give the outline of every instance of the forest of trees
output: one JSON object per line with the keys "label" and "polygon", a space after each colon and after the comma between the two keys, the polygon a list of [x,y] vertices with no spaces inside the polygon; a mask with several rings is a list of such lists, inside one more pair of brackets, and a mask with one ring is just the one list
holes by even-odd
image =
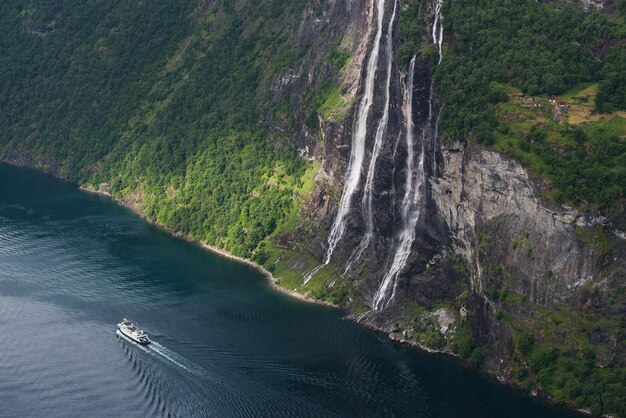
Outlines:
{"label": "forest of trees", "polygon": [[506,148],[513,157],[548,178],[554,190],[553,196],[558,202],[573,204],[585,209],[599,209],[617,218],[623,214],[626,195],[626,150],[622,136],[623,130],[599,129],[583,124],[576,129],[565,127],[558,132],[572,145],[562,150],[536,130],[517,137],[510,135],[497,116],[497,104],[509,100],[505,85],[531,96],[559,95],[582,83],[600,83],[595,103],[595,111],[600,113],[626,109],[626,25],[624,21],[625,1],[618,2],[619,7],[608,13],[596,10],[586,11],[579,5],[566,3],[500,0],[490,1],[469,0],[461,2],[444,2],[445,27],[450,38],[446,45],[445,59],[435,70],[437,90],[445,103],[441,120],[440,131],[447,140],[466,139],[493,146],[497,136],[508,136],[512,146]]}
{"label": "forest of trees", "polygon": [[[0,149],[5,158],[26,155],[42,168],[53,169],[70,180],[97,185],[104,183],[117,198],[137,192],[149,197],[143,206],[149,218],[241,255],[248,254],[287,212],[306,164],[259,120],[260,92],[273,76],[301,59],[307,49],[287,42],[307,1],[268,0],[237,5],[225,0],[208,6],[204,2],[167,0],[152,6],[141,2],[23,0],[0,4],[0,107]],[[495,106],[508,98],[501,85],[514,86],[529,95],[559,94],[582,82],[600,82],[595,106],[599,113],[624,109],[626,83],[623,11],[619,8],[609,14],[553,3],[501,0],[490,2],[471,0],[460,2],[443,2],[446,32],[445,59],[435,70],[437,90],[445,103],[441,120],[441,134],[448,139],[471,139],[491,146],[499,132]],[[539,157],[559,201],[615,213],[616,202],[624,200],[623,141],[613,132],[584,129],[565,132],[579,146],[562,153],[543,141],[522,141],[509,149],[511,156],[530,166],[532,154]],[[434,53],[420,43],[427,21],[420,1],[408,0],[398,20],[399,59],[402,63],[417,52]],[[307,93],[318,107],[306,110],[306,125],[315,130],[319,113],[323,115],[324,92],[338,92],[327,82],[321,92]],[[348,57],[337,51],[328,58],[339,69]],[[250,174],[240,174],[232,164],[246,164]],[[294,112],[274,104],[287,117]],[[234,228],[240,228],[247,234],[234,234]]]}
{"label": "forest of trees", "polygon": [[287,42],[307,1],[269,0],[236,6],[227,0],[211,6],[194,0],[149,2],[77,0],[58,2],[35,0],[4,2],[0,5],[0,108],[0,149],[5,157],[27,155],[41,168],[50,169],[73,181],[99,186],[103,183],[114,196],[140,195],[147,218],[239,255],[249,256],[260,240],[270,233],[289,210],[305,168],[303,160],[259,121],[259,96],[262,85],[301,57],[303,50]]}

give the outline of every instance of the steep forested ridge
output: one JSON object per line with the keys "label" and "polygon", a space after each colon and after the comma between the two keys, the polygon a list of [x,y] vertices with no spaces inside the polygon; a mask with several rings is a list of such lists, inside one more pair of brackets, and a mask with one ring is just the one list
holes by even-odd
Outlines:
{"label": "steep forested ridge", "polygon": [[[2,109],[0,131],[5,156],[27,159],[75,181],[104,187],[115,196],[141,196],[142,210],[151,219],[241,255],[249,254],[263,237],[272,231],[287,210],[306,167],[284,140],[294,133],[272,130],[260,120],[261,106],[273,107],[269,114],[297,125],[287,100],[266,97],[272,78],[299,63],[311,45],[290,42],[306,3],[272,0],[253,4],[225,2],[61,2],[8,2],[2,5],[0,74]],[[445,104],[440,127],[445,138],[469,137],[497,147],[544,175],[552,182],[552,198],[621,216],[625,194],[623,129],[616,127],[559,127],[548,141],[529,126],[515,132],[499,120],[497,104],[507,100],[507,89],[516,88],[530,95],[560,94],[581,83],[600,82],[595,107],[600,113],[624,109],[624,48],[623,1],[609,14],[572,5],[529,2],[445,2],[446,30],[454,36],[446,48],[446,59],[436,71],[438,89]],[[436,54],[431,46],[420,46],[428,20],[419,15],[419,2],[407,1],[399,20],[399,57],[406,63],[412,53]],[[305,124],[315,131],[318,117],[331,115],[338,91],[327,80],[306,93]],[[328,57],[339,70],[350,56],[338,50],[336,43]],[[240,162],[250,165],[244,175],[239,168]],[[237,231],[251,231],[245,239]]]}
{"label": "steep forested ridge", "polygon": [[132,195],[147,217],[169,227],[241,255],[249,255],[259,241],[273,229],[288,208],[304,169],[303,162],[259,121],[260,89],[277,73],[302,56],[303,48],[291,47],[287,42],[305,2],[272,1],[236,5],[231,2],[142,2],[62,2],[7,2],[2,6],[1,63],[2,119],[0,126],[5,155],[28,160],[72,180],[93,185],[122,199]]}
{"label": "steep forested ridge", "polygon": [[[154,222],[180,234],[254,260],[273,273],[279,286],[339,305],[364,322],[412,344],[457,355],[467,363],[549,399],[592,411],[626,416],[624,313],[626,309],[626,248],[624,244],[626,185],[626,0],[545,1],[519,0],[345,0],[247,0],[77,1],[12,0],[0,3],[0,159],[31,166],[116,197]],[[364,151],[335,252],[327,251],[356,139],[361,138]],[[374,302],[383,278],[395,281],[383,310]],[[357,123],[364,95],[372,96],[363,124]],[[369,210],[363,188],[371,169]],[[375,38],[380,40],[377,59],[369,62]],[[390,277],[389,266],[399,259],[402,267]],[[361,137],[354,134],[357,124],[365,131]],[[364,86],[369,71],[373,86]],[[401,207],[415,196],[415,205]]]}

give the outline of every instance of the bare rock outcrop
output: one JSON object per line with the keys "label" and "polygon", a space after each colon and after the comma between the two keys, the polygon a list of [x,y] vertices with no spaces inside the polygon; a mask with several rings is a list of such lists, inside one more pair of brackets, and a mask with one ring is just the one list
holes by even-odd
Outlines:
{"label": "bare rock outcrop", "polygon": [[600,256],[593,247],[589,248],[580,237],[587,229],[602,223],[603,219],[592,219],[573,209],[561,208],[550,208],[538,198],[536,189],[524,168],[516,162],[490,151],[480,151],[472,153],[458,145],[443,151],[445,167],[442,177],[433,181],[433,197],[441,214],[449,225],[456,247],[475,268],[472,283],[480,291],[486,278],[485,268],[501,267],[507,283],[513,291],[528,296],[530,300],[544,305],[564,303],[576,288],[591,282],[597,269]]}

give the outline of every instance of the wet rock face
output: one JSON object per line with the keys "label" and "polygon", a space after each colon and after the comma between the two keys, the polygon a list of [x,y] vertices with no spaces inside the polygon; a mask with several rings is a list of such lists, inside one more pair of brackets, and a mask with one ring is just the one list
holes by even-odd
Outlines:
{"label": "wet rock face", "polygon": [[[318,91],[322,83],[340,84],[347,103],[354,99],[360,84],[364,57],[369,46],[368,42],[371,29],[372,0],[358,0],[336,1],[315,0],[310,2],[304,12],[299,26],[291,35],[288,41],[290,45],[308,50],[296,66],[285,69],[274,77],[269,87],[261,92],[260,105],[258,109],[260,117],[278,137],[284,137],[287,132],[291,146],[295,144],[304,158],[326,159],[331,163],[340,159],[334,147],[346,137],[345,132],[347,125],[330,121],[306,121],[310,116],[310,112],[314,112],[310,91]],[[328,58],[332,50],[338,46],[351,57],[342,70],[334,67]],[[286,100],[292,113],[287,119],[278,118],[272,112],[273,106]],[[318,147],[322,143],[330,147]],[[349,142],[342,144],[348,147]],[[319,124],[319,128],[311,126]]]}
{"label": "wet rock face", "polygon": [[[414,61],[412,113],[407,115],[409,67],[399,66],[394,52],[389,89],[389,117],[373,177],[372,198],[373,237],[357,262],[350,263],[366,232],[363,207],[364,185],[386,96],[386,53],[379,54],[360,181],[346,217],[345,232],[332,255],[332,273],[326,272],[324,287],[342,286],[349,289],[351,309],[370,312],[361,320],[379,329],[428,347],[414,328],[398,328],[409,306],[447,306],[418,315],[417,323],[442,336],[449,351],[457,326],[468,326],[478,346],[488,349],[484,367],[506,381],[511,378],[515,364],[515,347],[509,327],[495,316],[503,307],[496,299],[501,292],[513,292],[528,303],[507,313],[520,318],[533,314],[536,304],[556,310],[565,309],[586,314],[606,311],[608,294],[626,278],[626,240],[615,237],[608,221],[549,203],[539,197],[539,193],[529,174],[518,163],[492,151],[467,147],[465,142],[442,146],[437,131],[437,120],[442,104],[433,88],[431,74],[434,63],[427,56]],[[304,45],[312,39],[324,40],[313,44],[300,66],[277,76],[270,87],[274,99],[287,96],[298,113],[306,90],[327,78],[336,82],[349,102],[345,119],[320,118],[318,131],[302,123],[291,137],[303,156],[319,163],[315,190],[305,204],[300,227],[279,239],[280,247],[291,249],[289,268],[305,273],[325,258],[330,230],[336,217],[351,153],[355,117],[364,90],[365,70],[376,30],[375,0],[354,0],[343,2],[328,1],[319,11],[313,2],[292,42]],[[375,304],[375,297],[395,258],[407,216],[402,205],[407,190],[408,166],[407,126],[413,121],[414,180],[419,156],[423,149],[423,185],[420,189],[419,214],[409,255],[394,280],[392,301],[381,308]],[[331,44],[349,45],[351,59],[339,73],[326,60]],[[598,230],[612,231],[610,252],[598,239]],[[623,345],[618,345],[609,361],[623,364]],[[387,1],[383,25],[387,28],[393,2]],[[298,114],[295,120],[304,121],[306,115]],[[610,333],[597,337],[609,341]]]}
{"label": "wet rock face", "polygon": [[[395,73],[392,85],[392,107],[387,136],[378,160],[374,190],[374,215],[375,235],[363,258],[362,268],[353,270],[353,278],[361,274],[359,286],[366,301],[371,301],[372,296],[392,262],[399,243],[399,236],[403,228],[402,203],[406,191],[408,174],[407,167],[407,133],[406,94],[408,74],[405,68]],[[446,225],[439,221],[429,181],[425,181],[422,188],[414,192],[420,194],[419,213],[414,241],[411,247],[411,253],[404,268],[398,274],[398,290],[395,303],[401,304],[415,296],[414,288],[421,284],[426,292],[441,293],[424,284],[424,278],[419,277],[437,257],[441,257],[449,239]],[[413,132],[414,164],[417,164],[423,146],[425,178],[435,177],[435,164],[440,158],[440,152],[435,144],[435,125],[440,106],[437,96],[431,91],[432,84],[429,59],[418,59],[415,64],[412,115],[414,125]],[[351,221],[347,241],[356,245],[362,231],[357,207]],[[374,115],[369,130],[375,130],[377,119]],[[370,272],[362,277],[362,269],[366,269]]]}
{"label": "wet rock face", "polygon": [[[447,294],[453,287],[442,276],[449,273],[432,268],[441,260],[455,254],[462,254],[470,268],[471,278],[468,284],[473,291],[488,298],[488,292],[503,288],[526,296],[530,301],[547,306],[579,303],[576,291],[596,279],[606,259],[583,238],[599,222],[573,210],[549,207],[537,197],[537,191],[525,170],[518,164],[490,151],[469,152],[462,142],[442,149],[437,133],[437,119],[441,103],[432,87],[431,68],[435,64],[427,58],[418,58],[415,64],[412,113],[415,153],[424,147],[425,181],[415,236],[410,255],[399,275],[396,302],[402,304],[419,297]],[[372,0],[353,0],[344,2],[312,2],[291,42],[302,46],[317,38],[299,68],[291,68],[275,78],[271,90],[274,97],[288,96],[296,112],[307,88],[328,77],[340,84],[342,93],[352,100],[350,113],[344,120],[320,119],[318,132],[313,132],[303,123],[292,137],[305,157],[321,162],[317,180],[317,188],[307,206],[306,216],[315,226],[301,237],[310,256],[321,260],[326,250],[328,232],[335,218],[350,156],[354,119],[363,90],[366,64],[376,29],[376,2]],[[371,300],[393,258],[403,224],[401,205],[407,182],[407,123],[406,107],[408,68],[400,68],[394,57],[389,93],[390,97],[389,120],[376,165],[373,186],[373,237],[361,260],[344,274],[357,289],[367,305]],[[375,84],[375,98],[370,111],[361,178],[346,219],[345,233],[332,256],[339,276],[364,235],[362,199],[367,166],[371,158],[375,132],[384,109],[386,56],[382,51],[379,55]],[[329,44],[349,45],[351,58],[340,74],[328,62]],[[393,2],[387,1],[383,26],[387,27]],[[442,291],[435,288],[438,276]],[[382,39],[383,44],[388,32],[385,28]]]}
{"label": "wet rock face", "polygon": [[[358,261],[352,262],[367,229],[363,199],[366,179],[373,152],[376,132],[385,110],[387,54],[380,52],[367,131],[361,176],[348,212],[343,235],[314,286],[302,285],[307,274],[324,261],[346,179],[359,105],[364,92],[368,59],[376,32],[375,0],[353,0],[342,2],[328,1],[324,14],[308,13],[293,41],[304,45],[308,39],[325,39],[312,46],[300,67],[290,69],[273,80],[272,95],[276,98],[288,96],[300,125],[291,137],[303,156],[318,163],[315,188],[305,203],[299,226],[274,240],[288,269],[297,271],[295,290],[313,293],[313,288],[323,288],[322,297],[342,305],[360,322],[389,334],[393,339],[478,361],[481,368],[504,382],[519,382],[518,371],[529,371],[528,356],[522,355],[516,337],[523,331],[547,347],[555,343],[549,338],[566,339],[572,353],[579,349],[572,341],[587,338],[596,347],[598,367],[625,366],[626,347],[614,327],[626,311],[626,302],[615,297],[626,284],[626,237],[606,220],[543,200],[533,179],[520,164],[497,153],[463,142],[442,144],[437,125],[442,103],[433,89],[432,72],[437,57],[417,57],[413,66],[412,106],[408,106],[410,67],[398,64],[395,47],[389,86],[389,117],[375,168],[372,191],[372,237]],[[377,298],[394,263],[406,224],[406,194],[409,175],[407,127],[413,122],[413,179],[421,178],[419,212],[410,249],[382,304]],[[300,107],[305,92],[326,78],[339,85],[348,102],[344,119],[320,117],[318,130],[311,130]],[[351,58],[339,73],[327,61],[330,45],[349,45]],[[609,325],[599,325],[585,335],[578,324],[554,323],[561,318],[587,321],[590,316],[610,318]],[[458,350],[459,339],[476,344],[471,354]],[[344,293],[338,302],[327,297],[335,288]],[[392,2],[387,0],[384,24],[387,29]],[[418,174],[417,165],[423,151],[423,174]],[[554,320],[544,331],[538,325]]]}
{"label": "wet rock face", "polygon": [[[320,120],[320,138],[315,142],[310,142],[306,145],[311,152],[311,156],[321,163],[314,201],[317,203],[309,208],[309,215],[322,225],[322,229],[329,229],[335,217],[351,152],[353,132],[355,128],[355,114],[363,94],[366,63],[369,57],[376,27],[375,0],[351,2],[349,18],[339,27],[344,31],[340,39],[353,41],[351,58],[343,69],[339,78],[342,92],[347,101],[352,101],[352,108],[348,117],[340,121]],[[403,128],[401,72],[394,59],[391,66],[389,116],[383,142],[375,168],[376,174],[373,179],[373,215],[376,241],[368,248],[377,252],[377,259],[371,263],[376,268],[380,268],[380,248],[386,253],[387,241],[393,236],[394,218],[388,214],[393,211],[396,192],[393,183],[397,173],[394,166],[397,144]],[[346,221],[346,231],[335,257],[342,264],[349,259],[364,234],[362,202],[364,193],[363,188],[372,152],[377,127],[383,113],[387,71],[385,44],[393,2],[387,1],[383,24],[383,31],[374,87],[374,101],[369,112],[365,145],[366,153],[361,173],[361,180],[352,200],[352,207]],[[326,246],[325,237],[314,237],[317,258],[322,258]]]}

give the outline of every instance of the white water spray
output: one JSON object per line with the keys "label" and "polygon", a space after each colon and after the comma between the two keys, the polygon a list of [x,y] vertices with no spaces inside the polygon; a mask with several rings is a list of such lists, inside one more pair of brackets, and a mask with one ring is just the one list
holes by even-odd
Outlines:
{"label": "white water spray", "polygon": [[359,106],[355,125],[352,137],[351,153],[345,182],[337,213],[328,238],[328,245],[323,264],[314,268],[304,278],[305,285],[322,267],[329,264],[332,255],[338,243],[341,239],[345,231],[346,221],[351,205],[353,196],[356,191],[360,181],[365,152],[365,144],[367,132],[367,124],[371,107],[373,103],[375,78],[378,66],[378,60],[380,49],[380,42],[382,35],[385,0],[377,0],[377,30],[373,43],[373,47],[366,68],[364,88],[364,93]]}
{"label": "white water spray", "polygon": [[438,45],[439,57],[438,63],[441,63],[443,56],[442,52],[443,34],[443,17],[441,11],[443,0],[436,0],[435,9],[435,18],[432,29],[432,33],[433,43]]}
{"label": "white water spray", "polygon": [[[433,150],[432,154],[433,170],[432,175],[436,178],[438,170],[437,157],[437,152],[439,144],[439,123],[443,107],[442,105],[438,112],[437,117],[434,128],[433,143]],[[433,86],[433,81],[431,81],[431,86],[429,102],[431,103],[430,106],[432,106],[433,96],[434,91]]]}
{"label": "white water spray", "polygon": [[395,19],[397,7],[397,0],[394,3],[392,14],[388,24],[386,44],[386,78],[383,114],[378,124],[371,158],[369,164],[364,189],[362,201],[362,210],[366,228],[365,233],[357,249],[347,264],[345,269],[344,274],[350,269],[351,265],[359,259],[364,251],[368,246],[373,236],[373,210],[372,203],[373,187],[377,161],[383,144],[387,129],[389,117],[390,103],[390,92],[393,58],[393,27]]}
{"label": "white water spray", "polygon": [[116,333],[119,337],[131,343],[143,351],[170,363],[195,375],[200,376],[204,376],[205,371],[202,367],[156,342],[152,341],[149,345],[141,345],[129,339],[118,330]]}
{"label": "white water spray", "polygon": [[[443,40],[443,17],[441,10],[443,4],[443,0],[436,0],[435,9],[435,18],[432,29],[432,33],[433,43],[438,45],[439,57],[438,64],[441,63],[443,56],[442,48]],[[441,115],[441,110],[440,108],[435,125],[435,132],[433,138],[433,176],[437,176],[437,159],[436,153],[438,146],[438,141],[439,119]],[[433,92],[433,81],[431,81],[429,104],[432,110]]]}
{"label": "white water spray", "polygon": [[398,238],[399,243],[391,266],[374,296],[373,305],[375,310],[384,309],[395,295],[398,276],[404,267],[410,254],[411,247],[415,237],[415,232],[421,209],[422,190],[425,178],[424,161],[424,142],[426,131],[422,131],[422,143],[416,168],[415,165],[414,134],[413,108],[412,110],[415,62],[416,58],[414,56],[410,63],[405,104],[406,132],[407,158],[407,174],[405,191],[402,203],[401,214],[403,226]]}
{"label": "white water spray", "polygon": [[[416,174],[415,185],[413,181],[413,157],[414,151],[412,142],[413,138],[412,103],[413,83],[415,56],[411,62],[410,69],[406,107],[407,127],[407,176],[405,194],[402,204],[401,214],[403,227],[398,239],[398,246],[391,266],[374,296],[373,303],[374,310],[378,310],[386,308],[395,295],[398,281],[398,277],[405,267],[411,252],[411,248],[415,238],[416,229],[421,210],[421,201],[425,195],[426,179],[424,164],[426,143],[428,132],[432,133],[433,161],[433,176],[437,175],[437,155],[439,119],[441,113],[439,109],[435,123],[433,123],[434,80],[431,80],[428,105],[428,119],[422,129],[421,142],[421,149]],[[438,65],[442,60],[443,28],[441,11],[443,0],[436,0],[435,9],[435,17],[432,30],[433,43],[438,45],[439,57]]]}

